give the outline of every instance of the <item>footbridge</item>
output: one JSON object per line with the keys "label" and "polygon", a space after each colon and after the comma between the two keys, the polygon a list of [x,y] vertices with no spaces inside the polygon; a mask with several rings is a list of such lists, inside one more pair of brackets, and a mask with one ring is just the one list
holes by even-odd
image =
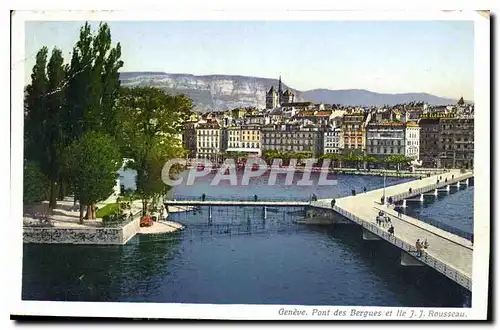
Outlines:
{"label": "footbridge", "polygon": [[[473,172],[462,173],[458,170],[452,170],[447,172],[417,179],[413,181],[340,198],[336,198],[333,207],[331,198],[314,201],[283,201],[259,200],[255,201],[229,200],[164,200],[165,206],[189,206],[199,207],[206,206],[209,210],[209,222],[211,222],[213,206],[262,207],[263,220],[267,218],[267,207],[304,207],[312,217],[327,217],[330,222],[310,222],[314,223],[353,223],[362,227],[363,239],[370,240],[384,240],[395,246],[401,250],[401,266],[422,266],[426,265],[433,268],[470,291],[471,290],[473,243],[471,238],[463,237],[451,232],[400,213],[394,207],[405,207],[408,202],[423,202],[425,195],[435,195],[455,189],[459,189],[461,185],[468,185],[473,178]],[[389,217],[394,228],[394,234],[388,233],[388,228],[377,224],[376,217],[381,210]],[[421,256],[417,255],[415,244],[417,239],[423,240],[427,239],[429,246]]]}
{"label": "footbridge", "polygon": [[[341,198],[335,200],[335,204],[332,209],[332,199],[322,199],[311,203],[311,206],[321,210],[332,210],[340,214],[363,228],[363,238],[368,239],[382,239],[392,244],[402,250],[401,265],[412,266],[426,265],[433,268],[467,289],[471,292],[473,242],[467,239],[441,229],[419,220],[399,213],[395,208],[395,204],[381,203],[385,197],[385,201],[390,200],[394,203],[401,203],[418,195],[420,200],[426,192],[434,192],[438,189],[449,187],[454,184],[467,184],[473,176],[473,172],[463,173],[456,171],[451,171],[446,173],[432,176],[401,184]],[[387,227],[383,227],[377,224],[376,217],[381,210],[389,216],[394,227],[394,234],[390,234]],[[417,256],[415,245],[417,239],[423,240],[427,239],[429,246],[421,257]]]}

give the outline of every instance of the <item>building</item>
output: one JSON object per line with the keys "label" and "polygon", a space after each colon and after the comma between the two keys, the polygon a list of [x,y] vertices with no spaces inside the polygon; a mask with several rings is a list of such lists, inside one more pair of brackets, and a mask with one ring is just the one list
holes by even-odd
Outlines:
{"label": "building", "polygon": [[227,130],[228,141],[226,152],[245,152],[249,154],[257,155],[261,156],[261,134],[260,125],[254,124],[256,125],[231,126]]}
{"label": "building", "polygon": [[285,91],[282,90],[281,76],[279,76],[278,90],[276,90],[273,85],[266,94],[266,109],[273,109],[280,106],[285,103],[293,103],[295,100],[295,94],[288,89]]}
{"label": "building", "polygon": [[405,156],[406,156],[415,160],[419,160],[420,133],[420,129],[419,125],[415,122],[405,122]]}
{"label": "building", "polygon": [[344,152],[350,152],[354,150],[365,151],[365,115],[359,112],[358,113],[346,114],[343,115],[342,124],[342,134],[344,145]]}
{"label": "building", "polygon": [[473,168],[474,152],[474,119],[471,117],[460,117],[458,118],[440,118],[439,157],[439,167],[452,168],[465,168],[469,169]]}
{"label": "building", "polygon": [[250,125],[254,124],[261,125],[265,125],[270,123],[270,117],[265,115],[266,114],[256,114],[254,115],[249,115],[245,116],[244,121],[245,124]]}
{"label": "building", "polygon": [[263,126],[261,131],[262,147],[263,150],[272,150],[282,152],[310,152],[313,156],[317,156],[323,152],[323,131],[319,128],[313,125],[302,126],[297,123],[293,124],[289,123],[290,124],[274,125],[269,125]]}
{"label": "building", "polygon": [[218,162],[221,153],[222,143],[222,135],[221,128],[219,124],[216,120],[210,120],[210,121],[199,123],[196,128],[196,141],[197,145],[196,158],[201,159],[208,159],[213,162]]}
{"label": "building", "polygon": [[196,127],[197,123],[195,122],[186,122],[184,125],[184,129],[182,133],[182,138],[183,146],[187,151],[188,152],[187,157],[190,158],[195,158],[196,156],[197,149],[196,136]]}
{"label": "building", "polygon": [[324,133],[323,154],[331,154],[335,153],[336,154],[340,153],[343,148],[342,143],[341,134],[342,132],[340,127],[331,126],[330,125]]}
{"label": "building", "polygon": [[420,147],[419,151],[420,155],[419,157],[422,162],[422,167],[431,167],[433,168],[438,166],[439,150],[440,128],[440,122],[439,118],[423,118],[418,121],[420,128]]}
{"label": "building", "polygon": [[377,158],[377,159],[381,160],[385,159],[388,155],[405,155],[406,150],[405,145],[405,125],[400,122],[390,121],[380,122],[372,121],[366,127],[366,153]]}

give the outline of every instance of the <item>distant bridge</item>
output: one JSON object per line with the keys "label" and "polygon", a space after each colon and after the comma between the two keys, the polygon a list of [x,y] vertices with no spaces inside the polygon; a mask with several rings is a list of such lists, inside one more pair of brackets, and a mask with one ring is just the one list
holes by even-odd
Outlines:
{"label": "distant bridge", "polygon": [[259,207],[257,206],[266,207],[294,207],[309,206],[311,202],[299,201],[240,201],[210,201],[188,200],[167,200],[163,203],[167,206],[250,206]]}

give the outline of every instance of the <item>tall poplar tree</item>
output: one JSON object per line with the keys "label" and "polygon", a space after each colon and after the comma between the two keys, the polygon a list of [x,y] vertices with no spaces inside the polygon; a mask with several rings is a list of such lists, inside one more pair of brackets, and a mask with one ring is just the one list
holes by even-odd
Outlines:
{"label": "tall poplar tree", "polygon": [[65,82],[64,61],[61,50],[54,48],[47,67],[48,85],[48,91],[46,99],[47,106],[44,129],[46,138],[42,147],[45,149],[45,161],[41,163],[46,166],[44,171],[49,179],[51,184],[50,191],[50,195],[49,208],[56,208],[57,186],[58,182],[62,184],[59,179],[59,175],[61,166],[61,155],[64,147],[62,137],[61,118],[65,101],[64,88],[63,86]]}
{"label": "tall poplar tree", "polygon": [[38,52],[36,56],[36,61],[31,73],[31,83],[26,87],[25,94],[25,100],[24,104],[25,110],[24,133],[24,159],[31,160],[39,163],[44,156],[40,148],[40,142],[43,136],[43,125],[46,108],[46,96],[48,88],[48,81],[46,72],[48,48],[43,46]]}

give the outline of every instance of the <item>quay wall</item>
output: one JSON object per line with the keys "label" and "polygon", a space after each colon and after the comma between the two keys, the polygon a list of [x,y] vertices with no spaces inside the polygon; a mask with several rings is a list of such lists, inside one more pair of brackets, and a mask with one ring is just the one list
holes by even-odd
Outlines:
{"label": "quay wall", "polygon": [[71,228],[49,227],[33,227],[25,226],[23,229],[23,243],[54,244],[71,244],[94,245],[123,245],[139,232],[139,227],[140,220],[137,218],[125,224],[124,226],[115,228]]}

